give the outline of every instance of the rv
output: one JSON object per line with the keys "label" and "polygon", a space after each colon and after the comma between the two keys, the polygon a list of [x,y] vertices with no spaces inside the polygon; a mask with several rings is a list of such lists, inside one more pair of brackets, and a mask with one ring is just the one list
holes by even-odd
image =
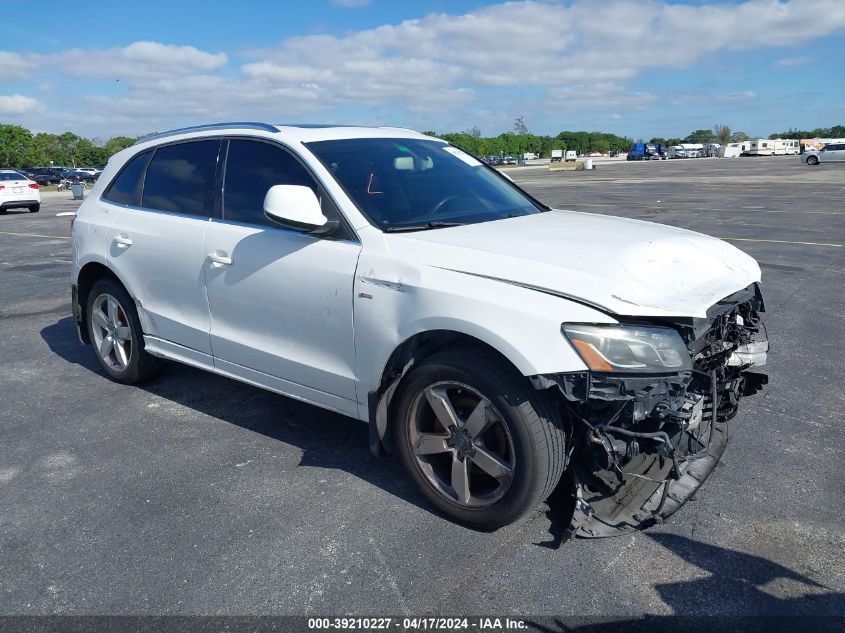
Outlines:
{"label": "rv", "polygon": [[721,144],[717,143],[708,143],[705,147],[705,155],[708,157],[716,157],[720,156],[720,153],[722,148]]}
{"label": "rv", "polygon": [[775,147],[774,155],[798,155],[800,152],[800,144],[798,139],[774,139]]}
{"label": "rv", "polygon": [[748,155],[757,156],[792,155],[797,155],[800,151],[799,141],[796,139],[755,139],[750,142],[750,147],[747,152]]}

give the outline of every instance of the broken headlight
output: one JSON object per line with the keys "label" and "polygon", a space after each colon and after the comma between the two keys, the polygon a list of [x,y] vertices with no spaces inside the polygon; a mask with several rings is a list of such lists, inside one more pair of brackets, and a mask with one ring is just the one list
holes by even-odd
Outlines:
{"label": "broken headlight", "polygon": [[662,373],[690,370],[692,366],[691,357],[679,333],[672,328],[629,325],[609,325],[563,324],[562,331],[588,367],[593,371],[602,372]]}

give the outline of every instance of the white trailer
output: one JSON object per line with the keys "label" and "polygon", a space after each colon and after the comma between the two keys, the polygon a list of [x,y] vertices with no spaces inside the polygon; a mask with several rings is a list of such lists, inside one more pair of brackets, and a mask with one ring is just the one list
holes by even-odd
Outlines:
{"label": "white trailer", "polygon": [[751,156],[770,156],[774,154],[774,142],[767,139],[755,139],[750,141],[750,144],[748,148],[744,153]]}
{"label": "white trailer", "polygon": [[719,150],[718,156],[724,158],[733,158],[740,157],[742,152],[742,147],[743,143],[730,143],[726,146],[722,146]]}
{"label": "white trailer", "polygon": [[800,153],[800,145],[798,139],[755,139],[750,142],[750,147],[747,152],[748,155],[757,156],[796,155]]}

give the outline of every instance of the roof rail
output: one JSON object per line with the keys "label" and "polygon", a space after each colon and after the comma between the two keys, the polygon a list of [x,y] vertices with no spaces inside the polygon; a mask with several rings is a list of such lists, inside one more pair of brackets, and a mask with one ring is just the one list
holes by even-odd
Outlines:
{"label": "roof rail", "polygon": [[279,132],[277,127],[266,123],[258,122],[222,122],[218,123],[180,128],[164,132],[151,134],[140,138],[135,142],[136,145],[140,143],[152,140],[185,133],[216,130],[231,128],[241,128],[256,129],[271,132]]}

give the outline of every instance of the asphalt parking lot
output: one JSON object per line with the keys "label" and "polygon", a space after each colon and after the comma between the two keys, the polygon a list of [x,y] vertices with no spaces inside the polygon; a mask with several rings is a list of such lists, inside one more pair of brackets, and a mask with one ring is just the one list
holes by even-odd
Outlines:
{"label": "asphalt parking lot", "polygon": [[793,157],[602,164],[593,172],[549,172],[541,167],[512,170],[511,177],[551,206],[665,222],[731,240],[762,263],[771,349],[767,392],[744,401],[723,460],[698,495],[663,526],[614,539],[560,543],[562,525],[554,504],[522,523],[490,534],[471,531],[440,518],[403,476],[396,462],[371,458],[364,424],[220,377],[177,365],[141,389],[107,381],[89,349],[78,343],[70,315],[68,220],[54,215],[76,207],[70,199],[46,197],[39,215],[10,212],[0,222],[0,614],[435,614],[610,615],[635,618],[645,614],[845,614],[844,420],[845,330],[845,164],[808,168]]}

